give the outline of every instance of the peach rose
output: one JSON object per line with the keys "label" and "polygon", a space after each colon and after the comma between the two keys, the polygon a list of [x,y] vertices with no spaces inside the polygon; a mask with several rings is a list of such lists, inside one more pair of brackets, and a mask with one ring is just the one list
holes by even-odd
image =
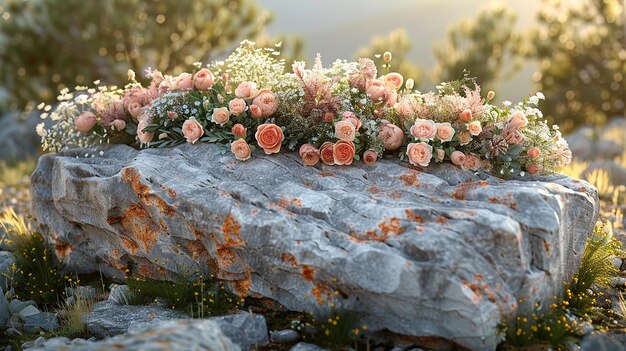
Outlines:
{"label": "peach rose", "polygon": [[260,107],[256,105],[251,105],[249,109],[253,117],[259,118],[262,117],[262,111]]}
{"label": "peach rose", "polygon": [[467,126],[469,133],[473,136],[477,136],[482,132],[482,128],[480,122],[481,121],[471,121]]}
{"label": "peach rose", "polygon": [[462,164],[462,168],[465,170],[477,171],[479,170],[481,166],[481,162],[479,158],[474,155],[470,155],[465,158],[465,162]]}
{"label": "peach rose", "polygon": [[511,116],[509,120],[509,127],[513,129],[518,129],[524,127],[528,124],[528,120],[524,114],[524,113],[520,111],[515,111]]}
{"label": "peach rose", "polygon": [[226,83],[227,82],[229,78],[229,74],[225,72],[221,74],[223,75],[222,76],[221,78],[224,83]]}
{"label": "peach rose", "polygon": [[263,149],[266,154],[278,153],[280,150],[282,141],[284,140],[283,132],[281,128],[275,124],[268,123],[259,125],[255,134],[255,137],[259,146]]}
{"label": "peach rose", "polygon": [[315,165],[319,162],[320,156],[320,151],[311,144],[303,144],[299,150],[299,154],[302,159],[305,166],[311,166]]}
{"label": "peach rose", "polygon": [[152,140],[154,136],[152,132],[146,132],[142,131],[149,125],[146,121],[140,121],[138,125],[137,126],[137,137],[139,141],[143,144],[147,144],[148,143]]}
{"label": "peach rose", "polygon": [[368,150],[363,153],[363,162],[366,164],[372,164],[376,162],[378,156],[376,152],[372,150]]}
{"label": "peach rose", "polygon": [[139,114],[141,113],[143,106],[140,104],[136,102],[133,102],[127,105],[129,106],[127,107],[128,111],[132,117],[136,119]]}
{"label": "peach rose", "polygon": [[325,113],[323,117],[323,121],[327,123],[332,123],[335,118],[335,114],[332,112],[325,112]]}
{"label": "peach rose", "polygon": [[389,89],[397,90],[401,88],[403,84],[404,80],[402,75],[396,72],[392,72],[387,74],[383,77],[383,80],[387,87],[391,88]]}
{"label": "peach rose", "polygon": [[179,116],[176,112],[172,111],[168,111],[167,114],[168,118],[173,119],[177,119]]}
{"label": "peach rose", "polygon": [[372,79],[366,81],[366,87],[365,91],[367,96],[374,101],[382,101],[385,97],[386,88],[384,82],[378,80]]}
{"label": "peach rose", "polygon": [[184,136],[189,143],[193,143],[197,142],[204,133],[204,129],[200,123],[194,118],[196,117],[192,117],[185,121],[182,126],[182,131]]}
{"label": "peach rose", "polygon": [[385,105],[389,107],[394,107],[396,104],[398,99],[398,95],[397,91],[391,89],[387,89],[386,88],[384,97]]}
{"label": "peach rose", "polygon": [[197,89],[201,91],[205,91],[212,87],[214,83],[214,76],[208,69],[204,68],[197,72],[193,77],[193,81],[194,85]]}
{"label": "peach rose", "polygon": [[340,165],[350,165],[352,162],[355,155],[355,144],[351,141],[340,140],[334,144],[333,151],[333,159],[335,164]]}
{"label": "peach rose", "polygon": [[382,142],[383,148],[387,150],[395,150],[401,147],[404,140],[404,132],[400,128],[395,125],[391,124],[384,124],[380,129],[379,133],[379,137]]}
{"label": "peach rose", "polygon": [[234,155],[237,160],[245,161],[249,159],[251,156],[251,150],[247,142],[243,139],[237,139],[231,143],[231,151]]}
{"label": "peach rose", "polygon": [[452,127],[450,123],[446,122],[447,123],[438,123],[437,126],[437,130],[436,135],[439,140],[443,142],[446,142],[451,141],[455,133],[455,131]]}
{"label": "peach rose", "polygon": [[451,159],[452,163],[456,165],[461,166],[465,163],[466,159],[466,157],[464,153],[460,151],[453,151],[451,155]]}
{"label": "peach rose", "polygon": [[75,120],[75,128],[78,132],[85,133],[89,132],[95,125],[97,121],[96,115],[91,112],[87,111],[83,111]]}
{"label": "peach rose", "polygon": [[321,145],[320,150],[320,156],[322,160],[322,162],[326,164],[327,165],[334,165],[334,145],[336,144],[329,142],[325,142]]}
{"label": "peach rose", "polygon": [[435,136],[437,131],[437,126],[434,121],[430,120],[420,119],[416,119],[413,125],[410,130],[411,134],[416,138],[421,139],[433,140]]}
{"label": "peach rose", "polygon": [[120,131],[126,128],[126,123],[125,121],[120,119],[117,119],[112,122],[112,128],[115,130]]}
{"label": "peach rose", "polygon": [[443,161],[445,158],[445,151],[442,149],[436,149],[436,154],[439,162]]}
{"label": "peach rose", "polygon": [[350,112],[343,112],[342,117],[344,120],[348,120],[354,124],[355,128],[357,131],[362,127],[362,123],[360,119],[356,117],[356,116],[354,113]]}
{"label": "peach rose", "polygon": [[231,131],[235,137],[244,138],[247,134],[247,128],[245,128],[242,124],[238,123],[231,128]]}
{"label": "peach rose", "polygon": [[408,157],[409,161],[412,165],[418,165],[424,167],[428,166],[432,158],[432,153],[433,147],[423,141],[418,143],[410,143],[408,144],[406,153]]}
{"label": "peach rose", "polygon": [[522,143],[524,139],[524,135],[518,130],[514,130],[514,131],[507,133],[505,136],[506,141],[510,144],[520,144]]}
{"label": "peach rose", "polygon": [[256,97],[257,96],[257,92],[256,83],[250,82],[243,82],[239,84],[235,90],[235,94],[238,98],[242,98],[245,100],[250,100]]}
{"label": "peach rose", "polygon": [[541,154],[541,153],[540,149],[536,147],[531,147],[527,152],[527,156],[532,159],[538,158]]}
{"label": "peach rose", "polygon": [[461,112],[459,117],[461,121],[466,123],[470,121],[472,118],[472,110],[470,109],[466,109]]}
{"label": "peach rose", "polygon": [[459,144],[462,146],[469,144],[472,140],[472,136],[471,136],[470,132],[466,131],[462,131],[458,133],[458,136]]}
{"label": "peach rose", "polygon": [[532,174],[536,174],[540,173],[542,169],[540,165],[534,164],[529,164],[531,165],[527,165],[526,168],[528,172],[528,173]]}
{"label": "peach rose", "polygon": [[214,108],[211,120],[211,122],[218,124],[222,126],[229,121],[230,113],[227,107],[222,107],[220,108]]}
{"label": "peach rose", "polygon": [[257,97],[255,97],[252,104],[259,107],[261,112],[261,116],[266,118],[271,116],[277,111],[278,107],[278,100],[276,96],[268,90],[262,90]]}
{"label": "peach rose", "polygon": [[354,141],[356,129],[354,123],[349,120],[341,120],[335,124],[335,137],[341,140],[350,141]]}
{"label": "peach rose", "polygon": [[192,79],[192,75],[189,73],[182,73],[177,77],[175,78],[173,84],[172,88],[176,90],[189,90],[193,88],[194,84]]}
{"label": "peach rose", "polygon": [[229,103],[229,109],[231,113],[235,116],[239,116],[240,115],[245,111],[246,111],[247,107],[245,100],[244,100],[240,98],[232,99]]}

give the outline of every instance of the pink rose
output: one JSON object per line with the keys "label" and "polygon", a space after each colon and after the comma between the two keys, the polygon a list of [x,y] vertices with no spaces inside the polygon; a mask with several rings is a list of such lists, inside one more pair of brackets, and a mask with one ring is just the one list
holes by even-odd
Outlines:
{"label": "pink rose", "polygon": [[172,111],[168,111],[167,114],[168,118],[173,119],[177,119],[179,116],[176,112]]}
{"label": "pink rose", "polygon": [[237,139],[231,143],[231,151],[234,155],[237,160],[244,161],[248,160],[251,156],[251,150],[247,142],[243,139]]}
{"label": "pink rose", "polygon": [[177,77],[175,78],[173,84],[172,88],[176,90],[189,90],[193,88],[194,84],[192,79],[192,75],[189,73],[182,73]]}
{"label": "pink rose", "polygon": [[204,129],[200,123],[194,118],[196,117],[192,117],[185,121],[182,126],[182,131],[184,136],[189,143],[193,143],[197,142],[204,133]]}
{"label": "pink rose", "polygon": [[446,122],[447,123],[438,123],[437,126],[437,130],[436,135],[439,140],[443,142],[446,142],[451,141],[455,133],[455,131],[452,127],[450,123]]}
{"label": "pink rose", "polygon": [[367,96],[374,101],[382,101],[385,97],[386,88],[384,82],[379,80],[371,79],[366,82],[366,87],[365,91]]}
{"label": "pink rose", "polygon": [[320,150],[320,156],[322,160],[323,163],[327,165],[334,165],[334,143],[329,142],[325,142],[321,145]]}
{"label": "pink rose", "polygon": [[354,124],[355,128],[357,131],[361,128],[362,124],[361,120],[359,118],[358,119],[354,113],[350,112],[346,111],[348,112],[343,112],[342,117],[344,120],[348,120],[352,122]]}
{"label": "pink rose", "polygon": [[149,125],[146,121],[140,121],[137,127],[137,137],[139,141],[143,144],[146,144],[150,142],[153,138],[153,133],[151,132],[146,132],[142,131]]}
{"label": "pink rose", "polygon": [[519,130],[515,130],[511,132],[508,132],[505,136],[506,141],[510,144],[520,144],[522,143],[524,139],[524,135]]}
{"label": "pink rose", "polygon": [[524,127],[528,124],[528,120],[524,114],[524,113],[520,111],[515,111],[511,116],[509,120],[509,127],[513,129],[518,129]]}
{"label": "pink rose", "polygon": [[261,112],[261,116],[266,118],[271,116],[277,111],[278,107],[278,100],[276,96],[268,90],[262,90],[254,99],[252,104],[259,107]]}
{"label": "pink rose", "polygon": [[465,161],[461,166],[464,170],[468,170],[477,171],[480,169],[481,163],[480,159],[474,155],[470,155],[466,157]]}
{"label": "pink rose", "polygon": [[95,125],[97,121],[96,115],[91,112],[87,111],[83,111],[75,120],[75,128],[78,132],[85,133],[89,132]]}
{"label": "pink rose", "polygon": [[434,121],[430,120],[420,119],[416,119],[413,126],[411,127],[410,132],[415,138],[422,139],[432,140],[435,136],[437,131],[437,126]]}
{"label": "pink rose", "polygon": [[214,108],[211,120],[211,122],[218,124],[222,126],[229,121],[230,112],[229,112],[228,108],[224,107],[220,107],[222,108]]}
{"label": "pink rose", "polygon": [[261,108],[257,105],[251,105],[249,109],[253,117],[259,118],[262,117],[262,112]]}
{"label": "pink rose", "polygon": [[418,143],[410,143],[408,144],[406,153],[411,164],[426,167],[428,166],[432,157],[432,153],[433,147],[423,141]]}
{"label": "pink rose", "polygon": [[229,107],[230,111],[234,116],[238,116],[242,114],[247,108],[246,101],[240,98],[237,98],[232,100],[229,103]]}
{"label": "pink rose", "polygon": [[250,82],[243,82],[239,84],[235,90],[235,94],[238,98],[242,98],[245,100],[250,100],[257,96],[257,92],[256,83]]}
{"label": "pink rose", "polygon": [[302,159],[305,166],[312,166],[318,163],[320,158],[320,151],[311,144],[303,144],[299,150],[299,154]]}
{"label": "pink rose", "polygon": [[384,101],[385,101],[385,105],[389,107],[393,107],[397,103],[398,95],[397,91],[389,88],[385,90]]}
{"label": "pink rose", "polygon": [[159,85],[159,90],[163,91],[166,90],[170,90],[175,89],[175,84],[177,77],[173,77],[168,75],[166,75]]}
{"label": "pink rose", "polygon": [[401,88],[403,84],[404,80],[402,75],[396,72],[392,72],[383,76],[383,80],[387,87],[391,88],[389,89],[397,90]]}
{"label": "pink rose", "polygon": [[208,69],[204,68],[197,72],[193,77],[193,81],[194,85],[197,89],[201,91],[205,91],[212,87],[214,83],[214,76]]}
{"label": "pink rose", "polygon": [[350,165],[352,162],[355,155],[355,144],[351,141],[340,140],[334,144],[333,151],[333,159],[335,164],[340,165]]}
{"label": "pink rose", "polygon": [[538,158],[541,154],[541,150],[540,149],[536,147],[531,147],[527,152],[527,156],[532,159]]}
{"label": "pink rose", "polygon": [[451,155],[451,159],[452,163],[456,165],[461,166],[465,163],[466,159],[466,157],[464,153],[460,151],[453,151]]}
{"label": "pink rose", "polygon": [[231,128],[231,131],[235,137],[241,138],[245,138],[245,137],[247,134],[247,128],[245,128],[242,124],[238,123]]}
{"label": "pink rose", "polygon": [[327,123],[332,123],[334,120],[336,116],[333,112],[325,112],[324,116],[323,117],[323,121]]}
{"label": "pink rose", "polygon": [[341,140],[350,141],[354,141],[356,129],[354,123],[349,120],[343,120],[335,123],[335,137]]}
{"label": "pink rose", "polygon": [[226,83],[227,82],[229,78],[229,74],[225,72],[221,74],[223,75],[222,76],[221,78],[224,83]]}
{"label": "pink rose", "polygon": [[281,128],[275,124],[268,123],[259,125],[255,134],[255,137],[259,146],[263,149],[266,154],[278,153],[280,150],[282,141],[284,140],[283,132]]}
{"label": "pink rose", "polygon": [[363,162],[366,164],[372,164],[376,162],[378,156],[376,152],[372,150],[368,150],[364,152],[363,157]]}
{"label": "pink rose", "polygon": [[527,171],[531,174],[537,174],[541,172],[542,170],[541,166],[536,164],[530,164],[526,166]]}
{"label": "pink rose", "polygon": [[462,146],[469,144],[472,140],[472,137],[469,131],[462,131],[458,133],[458,136],[459,144]]}
{"label": "pink rose", "polygon": [[482,128],[480,122],[481,121],[473,121],[469,123],[467,127],[469,132],[472,136],[477,136],[482,132]]}
{"label": "pink rose", "polygon": [[436,154],[439,162],[443,161],[445,157],[445,151],[442,149],[436,149]]}
{"label": "pink rose", "polygon": [[126,128],[126,123],[125,121],[120,119],[117,119],[112,122],[112,126],[114,130],[120,131]]}
{"label": "pink rose", "polygon": [[127,109],[131,116],[136,119],[137,117],[142,111],[143,106],[140,104],[136,102],[131,102],[130,104],[129,102]]}
{"label": "pink rose", "polygon": [[391,124],[384,124],[380,129],[379,134],[379,138],[381,139],[383,147],[387,150],[395,150],[401,147],[404,140],[404,132],[400,128],[395,125]]}
{"label": "pink rose", "polygon": [[461,121],[466,123],[470,121],[472,118],[472,110],[470,109],[466,109],[461,112],[459,117]]}

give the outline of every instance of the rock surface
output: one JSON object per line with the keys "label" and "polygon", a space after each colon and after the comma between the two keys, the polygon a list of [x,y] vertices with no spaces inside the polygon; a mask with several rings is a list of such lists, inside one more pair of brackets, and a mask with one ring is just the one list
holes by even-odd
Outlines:
{"label": "rock surface", "polygon": [[160,351],[183,350],[230,351],[240,351],[239,347],[231,342],[221,331],[217,324],[208,320],[174,320],[161,323],[151,323],[143,328],[134,328],[128,333],[94,343],[70,343],[56,342],[49,344],[44,342],[41,348],[34,348],[31,350],[62,351],[98,351],[121,350],[143,350]]}
{"label": "rock surface", "polygon": [[23,328],[26,333],[34,334],[43,331],[52,331],[58,329],[59,325],[56,314],[49,312],[41,312],[41,313],[28,316],[22,318],[23,322]]}
{"label": "rock surface", "polygon": [[5,296],[2,286],[0,286],[0,328],[4,327],[7,323],[9,319],[10,315],[9,310],[9,304]]}
{"label": "rock surface", "polygon": [[228,337],[243,350],[256,350],[258,347],[267,345],[269,343],[267,326],[265,318],[261,315],[245,312],[240,313],[210,318],[209,319],[217,323],[224,334]]}
{"label": "rock surface", "polygon": [[539,181],[505,181],[486,175],[477,176],[448,165],[434,165],[423,172],[388,159],[367,167],[358,162],[348,167],[304,167],[296,154],[256,155],[247,162],[238,162],[215,145],[186,145],[173,148],[138,151],[122,145],[105,148],[103,156],[84,158],[85,149],[41,157],[32,178],[31,191],[35,216],[49,228],[49,242],[66,265],[81,272],[102,272],[120,278],[130,263],[144,276],[166,278],[176,271],[202,269],[228,282],[233,291],[241,295],[274,300],[289,309],[316,312],[332,304],[356,311],[371,331],[386,329],[403,335],[444,337],[471,349],[495,349],[497,324],[516,313],[518,298],[527,298],[526,307],[553,296],[577,269],[584,244],[594,224],[599,208],[596,190],[584,182],[561,176],[544,177]]}

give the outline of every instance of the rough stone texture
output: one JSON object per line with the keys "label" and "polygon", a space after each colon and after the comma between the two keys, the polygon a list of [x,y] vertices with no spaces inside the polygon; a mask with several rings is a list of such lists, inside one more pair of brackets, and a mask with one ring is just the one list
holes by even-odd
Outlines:
{"label": "rough stone texture", "polygon": [[626,349],[626,345],[625,340],[618,340],[619,338],[614,335],[609,334],[605,333],[594,332],[582,339],[581,350],[586,351],[605,351],[622,350]]}
{"label": "rough stone texture", "polygon": [[292,351],[330,351],[327,349],[323,348],[316,345],[304,342],[300,342],[294,346],[289,350]]}
{"label": "rough stone texture", "polygon": [[268,344],[268,332],[265,317],[261,315],[245,312],[240,313],[216,317],[209,318],[217,323],[220,327],[223,333],[228,337],[243,350],[248,350],[255,349],[260,346],[264,346]]}
{"label": "rough stone texture", "polygon": [[66,343],[56,342],[51,344],[45,343],[39,348],[35,348],[31,350],[59,351],[99,351],[122,350],[140,350],[161,351],[184,350],[229,351],[240,351],[239,347],[231,342],[221,331],[217,324],[209,320],[199,320],[176,320],[159,323],[150,323],[144,328],[134,328],[126,334],[121,335],[98,342],[92,343]]}
{"label": "rough stone texture", "polygon": [[299,340],[300,336],[298,332],[292,329],[285,329],[282,330],[270,332],[270,341],[275,343],[279,343],[290,344],[295,342]]}
{"label": "rough stone texture", "polygon": [[22,310],[28,306],[32,306],[36,308],[37,306],[36,302],[32,300],[22,301],[18,299],[13,299],[9,304],[9,310],[12,315],[17,314],[19,314]]}
{"label": "rough stone texture", "polygon": [[358,162],[348,167],[303,167],[298,156],[290,153],[267,156],[257,153],[247,162],[238,162],[215,145],[186,145],[180,147],[139,151],[126,146],[113,146],[103,150],[105,155],[79,159],[84,149],[41,157],[32,179],[33,212],[50,229],[50,241],[65,264],[81,273],[101,271],[120,278],[130,261],[144,276],[164,278],[179,270],[204,269],[227,281],[237,294],[274,300],[291,310],[320,311],[333,302],[336,306],[355,310],[372,331],[386,328],[401,335],[444,337],[470,349],[495,349],[497,324],[517,310],[517,298],[527,298],[527,307],[554,295],[577,269],[584,243],[594,224],[599,208],[596,190],[584,182],[561,176],[544,177],[539,181],[505,181],[486,175],[477,176],[448,165],[434,165],[424,172],[388,159],[367,167]]}
{"label": "rough stone texture", "polygon": [[7,323],[9,319],[10,316],[9,311],[9,305],[4,293],[2,286],[0,286],[0,328],[4,327]]}
{"label": "rough stone texture", "polygon": [[147,323],[155,321],[163,321],[183,318],[187,317],[180,312],[152,305],[148,306],[143,306],[121,305],[109,300],[96,303],[92,311],[84,316],[83,320],[91,334],[99,338],[117,335],[127,332],[128,328],[134,324]]}
{"label": "rough stone texture", "polygon": [[23,322],[23,328],[26,333],[34,334],[43,331],[51,331],[55,330],[59,328],[59,324],[55,313],[47,312],[40,312],[42,313],[27,316],[22,318]]}

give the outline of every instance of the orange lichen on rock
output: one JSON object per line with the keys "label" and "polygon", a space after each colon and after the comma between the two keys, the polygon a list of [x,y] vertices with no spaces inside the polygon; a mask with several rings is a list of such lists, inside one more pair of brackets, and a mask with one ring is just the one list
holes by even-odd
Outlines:
{"label": "orange lichen on rock", "polygon": [[130,184],[137,197],[149,206],[158,208],[161,212],[167,216],[171,216],[175,213],[176,207],[168,204],[160,197],[154,194],[150,193],[151,187],[142,183],[140,175],[136,169],[132,168],[124,168],[121,172],[122,180]]}
{"label": "orange lichen on rock", "polygon": [[318,174],[318,176],[324,177],[335,176],[335,173],[326,171],[320,171]]}
{"label": "orange lichen on rock", "polygon": [[124,237],[120,237],[121,243],[122,241],[122,246],[132,253],[134,255],[138,249],[139,247],[139,245],[134,240]]}
{"label": "orange lichen on rock", "polygon": [[55,238],[55,250],[60,257],[63,258],[67,256],[73,252],[73,247],[68,243],[58,239],[59,238]]}
{"label": "orange lichen on rock", "polygon": [[241,227],[235,217],[230,213],[226,218],[222,224],[222,232],[225,244],[231,247],[237,247],[242,245],[246,242],[240,237],[240,231]]}
{"label": "orange lichen on rock", "polygon": [[355,231],[350,232],[351,239],[356,242],[368,242],[373,241],[384,242],[392,235],[398,235],[402,234],[405,230],[401,223],[401,219],[393,217],[389,219],[385,216],[382,222],[378,226],[378,230],[370,230],[364,233],[359,233]]}
{"label": "orange lichen on rock", "polygon": [[286,199],[288,198],[281,198],[278,204],[279,207],[285,208],[291,205],[292,206],[296,206],[294,207],[300,208],[302,207],[302,203],[300,199],[296,198]]}
{"label": "orange lichen on rock", "polygon": [[468,192],[479,187],[486,186],[488,185],[488,183],[484,181],[478,181],[476,182],[466,182],[462,183],[457,186],[452,194],[452,198],[459,200],[464,200],[466,197]]}
{"label": "orange lichen on rock", "polygon": [[315,269],[307,265],[301,265],[301,269],[303,277],[308,281],[313,282],[315,279]]}
{"label": "orange lichen on rock", "polygon": [[473,292],[476,298],[472,300],[475,303],[479,301],[485,296],[491,303],[498,304],[498,296],[492,287],[487,284],[488,283],[483,282],[483,277],[477,273],[474,278],[475,282],[463,281],[463,284]]}
{"label": "orange lichen on rock", "polygon": [[414,222],[423,223],[423,218],[420,216],[416,216],[411,210],[407,209],[405,211],[407,219],[408,220]]}
{"label": "orange lichen on rock", "polygon": [[417,176],[417,172],[413,171],[411,173],[407,173],[403,174],[399,177],[404,183],[405,186],[410,187],[419,187],[421,183]]}
{"label": "orange lichen on rock", "polygon": [[294,268],[298,266],[298,263],[296,258],[294,255],[287,253],[283,253],[281,257],[282,261],[287,264]]}
{"label": "orange lichen on rock", "polygon": [[125,211],[121,220],[121,225],[125,233],[139,241],[144,245],[145,252],[149,252],[157,241],[157,237],[161,234],[160,229],[152,220],[146,209],[140,204],[131,204],[127,210]]}
{"label": "orange lichen on rock", "polygon": [[547,253],[550,253],[550,245],[548,241],[544,239],[542,239],[543,241],[544,247]]}
{"label": "orange lichen on rock", "polygon": [[177,194],[173,189],[165,187],[164,185],[160,185],[160,188],[168,193],[169,196],[173,198],[176,198]]}
{"label": "orange lichen on rock", "polygon": [[186,245],[186,247],[189,252],[194,260],[198,260],[199,259],[207,256],[208,254],[207,250],[203,245],[201,240],[196,239],[196,240],[189,241]]}
{"label": "orange lichen on rock", "polygon": [[330,301],[333,295],[333,291],[332,288],[327,285],[320,283],[316,283],[314,288],[311,291],[311,295],[314,296],[319,305],[323,305],[325,302]]}

